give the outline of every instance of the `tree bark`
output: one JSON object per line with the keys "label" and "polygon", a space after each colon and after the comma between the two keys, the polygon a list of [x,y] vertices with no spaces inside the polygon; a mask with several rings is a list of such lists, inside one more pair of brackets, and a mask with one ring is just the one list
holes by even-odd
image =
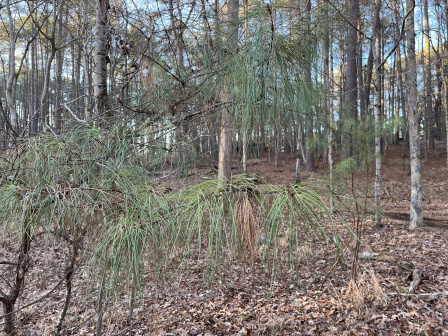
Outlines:
{"label": "tree bark", "polygon": [[430,35],[428,13],[428,0],[423,0],[424,10],[424,64],[425,72],[424,70],[425,80],[425,104],[426,118],[425,122],[427,126],[427,135],[428,133],[429,146],[431,149],[435,149],[435,143],[434,120],[433,106],[432,99],[432,84],[430,52]]}
{"label": "tree bark", "polygon": [[[313,113],[309,112],[305,115],[305,142],[306,146],[305,150],[306,154],[306,172],[313,172],[315,169],[314,153],[313,146]],[[305,14],[306,30],[311,31],[311,0],[305,0]],[[306,70],[306,79],[307,83],[310,87],[312,86],[311,65],[311,56],[308,60],[308,66]],[[308,39],[311,34],[307,34]],[[311,44],[311,41],[307,42]]]}
{"label": "tree bark", "polygon": [[25,280],[25,276],[28,270],[29,262],[29,254],[31,242],[31,233],[29,219],[29,215],[27,215],[22,229],[22,238],[20,250],[15,272],[15,277],[14,281],[11,281],[11,285],[8,296],[1,290],[0,302],[3,304],[4,318],[4,329],[5,335],[12,336],[16,335],[14,306],[23,288]]}
{"label": "tree bark", "polygon": [[[333,185],[333,177],[334,173],[333,166],[333,127],[334,123],[333,108],[333,90],[332,86],[333,78],[333,59],[332,46],[330,36],[328,8],[326,14],[325,12],[326,21],[324,29],[323,41],[324,63],[324,82],[325,104],[326,111],[328,114],[329,125],[328,126],[328,159],[330,183],[330,207],[331,213],[335,213],[335,206],[333,192],[334,194]],[[328,5],[328,0],[323,1],[327,7]]]}
{"label": "tree bark", "polygon": [[420,136],[419,132],[420,120],[420,114],[418,110],[417,101],[418,94],[417,89],[416,57],[415,52],[415,39],[414,14],[415,0],[406,0],[406,4],[407,12],[411,12],[406,21],[407,59],[406,69],[407,75],[408,95],[407,99],[408,109],[408,120],[410,148],[411,186],[410,219],[409,229],[414,229],[423,226],[422,195],[421,170],[420,163]]}
{"label": "tree bark", "polygon": [[107,127],[113,117],[113,113],[110,109],[109,102],[107,84],[107,65],[109,62],[109,58],[108,54],[109,50],[109,38],[110,40],[108,13],[110,7],[109,0],[96,0],[97,7],[96,10],[95,33],[94,63],[94,94],[96,106],[97,119],[100,125],[100,126]]}
{"label": "tree bark", "polygon": [[[227,91],[222,93],[222,100],[225,104],[221,114],[221,123],[219,139],[219,148],[218,171],[218,179],[226,179],[230,178],[231,172],[231,138],[232,116],[230,112],[231,106],[225,101],[230,99],[229,98]],[[239,4],[239,0],[229,0],[228,5],[229,27],[228,43],[231,50],[235,53],[237,52],[238,42],[238,26]]]}
{"label": "tree bark", "polygon": [[6,84],[6,99],[9,112],[9,124],[11,133],[10,136],[14,136],[17,131],[18,121],[18,117],[15,103],[14,99],[13,86],[16,74],[15,71],[16,70],[15,66],[16,34],[14,22],[11,11],[10,1],[6,0],[6,8],[8,17],[9,25],[9,34],[10,44],[9,53],[8,70],[8,74]]}
{"label": "tree bark", "polygon": [[345,156],[347,158],[353,155],[353,146],[352,139],[353,125],[357,120],[357,66],[358,32],[357,30],[359,13],[359,0],[350,0],[349,5],[349,22],[346,46],[347,52],[347,62],[344,99],[345,121],[348,125],[344,128],[345,134],[343,137],[343,141]]}
{"label": "tree bark", "polygon": [[375,154],[376,156],[375,163],[376,168],[375,173],[375,205],[376,209],[375,213],[376,221],[376,227],[378,228],[382,227],[381,216],[381,168],[382,170],[381,161],[381,66],[381,46],[380,23],[380,13],[382,0],[376,0],[375,9],[374,44],[375,42],[375,66],[376,70],[375,85]]}
{"label": "tree bark", "polygon": [[40,102],[42,121],[43,127],[43,131],[46,131],[48,126],[49,98],[50,79],[52,63],[55,57],[57,51],[56,40],[56,25],[61,15],[62,11],[63,3],[59,4],[59,9],[57,9],[57,4],[55,0],[53,0],[53,20],[50,33],[50,36],[46,36],[50,45],[50,49],[45,67],[44,80]]}
{"label": "tree bark", "polygon": [[[398,44],[395,51],[397,60],[396,68],[397,72],[398,83],[397,92],[398,98],[397,96],[398,103],[401,107],[403,122],[406,124],[407,122],[407,115],[405,107],[406,105],[406,97],[404,93],[403,74],[403,70],[401,58],[401,44]],[[400,21],[398,13],[398,6],[397,1],[394,1],[393,13],[395,24],[394,23],[395,31],[395,37],[397,40],[400,36]],[[405,124],[402,128],[402,132],[403,144],[408,147],[408,128]],[[399,109],[397,109],[397,113],[399,113]]]}

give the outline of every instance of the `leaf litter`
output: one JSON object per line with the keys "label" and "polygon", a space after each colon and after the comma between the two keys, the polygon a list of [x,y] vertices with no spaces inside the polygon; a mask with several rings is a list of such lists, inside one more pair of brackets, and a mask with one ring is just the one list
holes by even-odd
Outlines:
{"label": "leaf litter", "polygon": [[[199,259],[186,274],[162,286],[148,277],[131,321],[127,321],[128,313],[128,296],[111,302],[104,320],[103,335],[188,335],[192,336],[249,335],[448,335],[448,295],[443,295],[448,289],[448,180],[442,143],[436,150],[430,151],[429,164],[422,164],[424,195],[425,227],[412,231],[408,230],[410,176],[403,169],[400,146],[389,146],[383,161],[383,207],[386,215],[383,228],[375,230],[373,216],[367,217],[361,242],[361,253],[376,256],[359,259],[359,275],[356,281],[350,281],[349,262],[333,260],[318,252],[313,270],[303,263],[298,276],[286,269],[272,280],[259,263],[227,263],[209,286],[204,280],[205,261]],[[33,250],[32,263],[19,307],[24,306],[49,292],[63,275],[65,261],[64,247],[36,242],[37,246]],[[22,335],[49,335],[53,333],[64,299],[64,287],[60,286],[41,301],[20,311],[17,317],[18,333]],[[75,275],[72,302],[62,331],[62,335],[95,335],[95,300],[85,285],[85,274],[80,268]],[[294,158],[289,154],[282,154],[279,167],[274,173],[268,164],[249,166],[250,171],[261,176],[270,183],[284,184],[294,182]],[[12,252],[19,248],[3,233],[0,242],[0,260],[11,260]],[[411,281],[409,272],[413,269],[421,270],[422,278],[413,296],[407,292]],[[321,163],[316,175],[325,175],[327,167]],[[331,264],[334,268],[327,274]]]}

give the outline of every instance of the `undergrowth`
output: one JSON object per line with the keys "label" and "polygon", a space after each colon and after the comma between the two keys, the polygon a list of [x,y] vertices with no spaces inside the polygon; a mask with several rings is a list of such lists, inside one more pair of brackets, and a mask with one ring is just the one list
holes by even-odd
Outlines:
{"label": "undergrowth", "polygon": [[[334,248],[334,230],[331,216],[324,202],[311,186],[298,185],[276,186],[238,175],[227,181],[210,180],[176,191],[159,190],[151,181],[151,173],[144,168],[145,153],[140,150],[145,130],[140,133],[125,127],[118,127],[105,132],[92,127],[82,126],[63,136],[43,135],[23,141],[7,158],[1,167],[0,194],[0,215],[3,221],[3,229],[16,233],[18,241],[22,246],[29,246],[30,240],[42,237],[49,240],[62,237],[70,247],[71,263],[65,265],[66,305],[70,303],[72,277],[77,265],[86,265],[89,281],[88,286],[90,295],[96,296],[98,324],[102,324],[102,317],[109,303],[123,291],[139,294],[143,289],[143,274],[149,272],[161,282],[186,271],[196,259],[203,258],[206,262],[206,279],[211,283],[225,262],[261,262],[264,266],[268,281],[273,281],[278,273],[292,271],[299,273],[304,264],[312,268],[316,254],[323,250],[336,254],[340,253],[340,247]],[[20,292],[25,285],[24,281],[17,284]],[[135,305],[133,301],[129,307],[131,316]],[[158,145],[150,142],[149,147]],[[22,249],[22,254],[30,251]],[[25,276],[26,268],[21,274]]]}

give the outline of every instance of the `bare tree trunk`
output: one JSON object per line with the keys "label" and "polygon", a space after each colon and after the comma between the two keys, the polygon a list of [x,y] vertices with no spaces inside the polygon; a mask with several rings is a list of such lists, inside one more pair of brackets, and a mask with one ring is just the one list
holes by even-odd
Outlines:
{"label": "bare tree trunk", "polygon": [[[61,111],[62,109],[61,105],[62,91],[62,75],[64,59],[64,49],[57,51],[56,56],[56,72],[55,103],[55,125],[56,133],[59,134],[62,132],[62,115]],[[62,17],[59,22],[58,29],[58,45],[62,44],[64,40],[62,30]]]}
{"label": "bare tree trunk", "polygon": [[15,103],[14,98],[13,86],[16,74],[15,73],[16,69],[15,66],[16,34],[13,17],[11,12],[10,1],[6,0],[6,8],[8,17],[9,25],[9,32],[10,44],[9,53],[8,70],[8,74],[6,84],[6,99],[9,112],[9,125],[11,133],[10,136],[14,136],[14,133],[17,132],[18,121],[18,117]]}
{"label": "bare tree trunk", "polygon": [[103,319],[107,304],[106,289],[106,285],[107,271],[103,269],[103,273],[101,276],[101,282],[99,290],[99,292],[97,300],[97,308],[96,306],[97,313],[97,317],[95,329],[95,336],[101,336],[102,334],[103,323]]}
{"label": "bare tree trunk", "polygon": [[[445,125],[446,129],[445,132],[446,140],[445,138],[446,144],[446,149],[447,155],[446,159],[447,169],[448,167],[448,90],[447,75],[448,75],[445,70],[445,59],[442,54],[441,57],[441,62],[442,82],[442,86],[443,106],[445,118]],[[443,53],[443,49],[442,47],[442,51]]]}
{"label": "bare tree trunk", "polygon": [[353,132],[353,123],[357,121],[357,56],[358,36],[357,25],[358,27],[359,7],[359,0],[349,0],[349,19],[350,23],[348,28],[348,32],[346,45],[347,53],[347,60],[346,77],[344,97],[345,121],[348,123],[349,127],[345,127],[345,132],[349,132],[343,138],[343,142],[345,154],[345,157],[350,157],[353,153],[353,146],[351,133]]}
{"label": "bare tree trunk", "polygon": [[296,183],[300,183],[300,168],[301,162],[300,155],[302,155],[302,158],[305,162],[305,166],[306,164],[306,157],[303,150],[302,137],[302,131],[301,122],[302,121],[298,120],[297,134],[296,155]]}
{"label": "bare tree trunk", "polygon": [[[446,79],[447,74],[444,73],[444,70],[442,70],[443,84],[444,107],[445,113],[445,123],[446,127],[445,132],[446,140],[447,162],[447,168],[448,166],[448,92],[447,77]],[[442,69],[444,69],[443,65],[442,67]],[[443,60],[442,63],[443,64]]]}
{"label": "bare tree trunk", "polygon": [[[91,112],[92,108],[91,98],[92,78],[92,74],[89,55],[88,46],[89,43],[88,32],[86,28],[84,30],[85,40],[84,45],[83,66],[84,64],[83,71],[83,82],[85,99],[84,106],[84,117],[86,121],[90,121],[92,118]],[[86,0],[84,3],[84,25],[89,21],[88,4],[89,2]]]}
{"label": "bare tree trunk", "polygon": [[108,13],[110,7],[109,0],[96,0],[97,7],[96,9],[95,36],[94,61],[94,94],[96,106],[97,119],[100,125],[107,127],[113,117],[113,113],[110,109],[108,96],[107,81],[107,65],[109,62],[109,38],[110,40]]}
{"label": "bare tree trunk", "polygon": [[[222,108],[220,133],[219,138],[219,149],[218,172],[218,179],[226,179],[230,178],[231,172],[231,138],[232,116],[229,109],[231,108],[227,101],[223,110]],[[228,37],[230,48],[235,54],[238,46],[238,24],[239,4],[239,0],[229,0],[228,5],[229,27],[230,33]],[[222,96],[224,102],[230,98],[226,92],[222,94]]]}
{"label": "bare tree trunk", "polygon": [[[446,56],[444,53],[444,51],[446,55],[446,49],[442,47],[439,54],[441,67],[442,90],[441,94],[443,98],[443,103],[441,102],[444,111],[445,121],[445,134],[446,154],[447,152],[446,160],[446,164],[448,169],[448,85],[446,69]],[[448,4],[447,0],[444,0],[445,18],[448,18]],[[438,12],[436,10],[437,17],[437,21],[439,25],[442,20],[441,15],[438,15]],[[441,32],[438,30],[439,39],[437,40],[441,40],[440,36]],[[446,36],[445,34],[445,40],[448,36],[448,33]],[[448,174],[447,177],[448,179]]]}
{"label": "bare tree trunk", "polygon": [[84,57],[83,55],[84,69],[83,77],[84,93],[85,97],[84,110],[84,117],[86,121],[90,121],[92,118],[91,112],[92,108],[91,99],[91,90],[92,84],[89,57],[87,50],[87,46],[85,44]]}
{"label": "bare tree trunk", "polygon": [[66,267],[65,272],[66,294],[63,308],[59,317],[58,322],[55,328],[54,336],[59,336],[62,329],[63,322],[65,318],[66,314],[68,310],[72,294],[72,287],[73,277],[75,270],[76,260],[78,256],[80,244],[80,239],[78,239],[73,242],[73,250],[71,254],[70,262]]}
{"label": "bare tree trunk", "polygon": [[[36,64],[35,60],[36,56],[36,41],[33,41],[31,45],[31,56],[30,54],[31,60],[31,90],[29,98],[30,102],[29,103],[30,107],[29,134],[32,136],[37,134],[37,122],[38,118],[36,110],[36,85],[37,87],[36,78]],[[32,29],[33,36],[36,29],[33,24]]]}
{"label": "bare tree trunk", "polygon": [[[227,106],[222,109],[221,118],[219,138],[218,168],[218,179],[222,180],[230,178],[231,174],[231,115]],[[225,101],[228,98],[226,92],[221,92],[221,99]]]}
{"label": "bare tree trunk", "polygon": [[28,270],[29,262],[29,255],[31,240],[31,236],[29,218],[28,214],[23,225],[23,229],[21,245],[19,255],[14,274],[15,278],[11,281],[11,285],[8,296],[7,294],[0,290],[0,301],[3,305],[4,317],[4,329],[5,335],[12,336],[16,335],[17,333],[15,326],[15,316],[14,307],[17,300],[22,291],[25,280],[25,276]]}
{"label": "bare tree trunk", "polygon": [[56,40],[56,25],[61,15],[63,3],[60,4],[58,10],[56,0],[53,0],[53,20],[50,33],[50,36],[46,36],[50,45],[50,49],[45,67],[44,80],[40,102],[41,112],[44,133],[50,125],[48,125],[49,99],[50,78],[51,72],[51,67],[57,51]]}
{"label": "bare tree trunk", "polygon": [[435,149],[434,117],[432,99],[432,84],[430,52],[430,35],[428,13],[428,0],[423,0],[424,10],[424,64],[425,72],[424,70],[425,80],[425,107],[426,115],[425,122],[427,126],[427,132],[429,140],[429,146],[431,149]]}
{"label": "bare tree trunk", "polygon": [[[305,115],[305,136],[306,168],[306,172],[312,172],[315,170],[315,166],[313,146],[313,113],[309,112]],[[306,30],[311,30],[311,0],[305,0],[305,18]],[[306,79],[307,83],[310,87],[312,86],[311,65],[311,58],[307,61],[309,62],[308,66],[306,70]],[[309,39],[310,34],[307,34]],[[311,41],[308,42],[311,43]]]}
{"label": "bare tree trunk", "polygon": [[[295,179],[295,183],[297,184],[301,182],[300,177],[300,167],[301,163],[300,156],[301,143],[300,136],[297,137],[296,150],[296,162]],[[298,131],[299,135],[301,132],[301,128],[299,123],[299,127]]]}
{"label": "bare tree trunk", "polygon": [[[330,209],[333,214],[335,211],[335,207],[333,193],[333,173],[334,175],[333,166],[333,129],[334,125],[333,106],[333,88],[331,83],[333,82],[333,59],[332,46],[330,37],[329,16],[326,12],[326,20],[324,35],[324,48],[324,83],[325,101],[325,105],[329,120],[328,133],[328,163],[329,167],[330,189]],[[323,1],[328,6],[328,0]]]}
{"label": "bare tree trunk", "polygon": [[375,150],[376,157],[375,184],[375,201],[376,209],[375,213],[376,221],[376,227],[378,228],[382,227],[381,218],[381,141],[381,71],[380,67],[381,63],[381,46],[380,23],[380,12],[382,0],[376,0],[375,9],[374,43],[376,44],[375,49],[375,66],[376,70],[375,85]]}
{"label": "bare tree trunk", "polygon": [[[395,50],[397,61],[396,67],[397,73],[398,82],[397,93],[399,97],[397,97],[399,103],[401,107],[403,121],[406,123],[402,128],[403,145],[406,146],[408,145],[408,130],[407,123],[406,102],[406,97],[404,93],[403,74],[403,69],[401,59],[401,45],[399,44]],[[395,38],[398,39],[400,35],[400,21],[398,13],[399,9],[398,6],[397,1],[394,1],[393,6],[393,13],[395,24],[394,23],[395,31]],[[398,114],[398,108],[397,111]]]}
{"label": "bare tree trunk", "polygon": [[[37,135],[39,131],[39,119],[40,111],[38,98],[39,78],[38,68],[37,53],[38,47],[36,41],[33,41],[31,46],[32,70],[33,91],[32,95],[33,105],[34,112],[31,119],[31,128],[30,135]],[[37,29],[34,24],[32,27],[33,34],[36,33]]]}
{"label": "bare tree trunk", "polygon": [[417,88],[416,60],[415,49],[414,9],[415,5],[415,0],[406,0],[406,4],[407,12],[411,12],[406,21],[407,57],[407,65],[408,103],[408,118],[410,145],[411,188],[410,217],[410,223],[409,228],[414,229],[423,226],[422,195],[421,170],[420,163],[420,137],[419,133],[420,117],[417,105],[417,99],[418,95]]}
{"label": "bare tree trunk", "polygon": [[247,173],[247,137],[246,133],[243,127],[241,134],[242,132],[242,161],[243,173]]}
{"label": "bare tree trunk", "polygon": [[47,121],[49,108],[49,93],[50,79],[51,65],[56,53],[56,49],[52,46],[50,53],[47,58],[47,62],[45,68],[44,76],[44,80],[40,102],[43,131],[45,132],[50,125],[47,125]]}

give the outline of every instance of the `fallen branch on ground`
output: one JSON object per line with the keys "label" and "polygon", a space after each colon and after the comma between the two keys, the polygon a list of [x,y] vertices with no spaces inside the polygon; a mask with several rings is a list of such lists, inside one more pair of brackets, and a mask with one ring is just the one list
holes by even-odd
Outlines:
{"label": "fallen branch on ground", "polygon": [[403,293],[395,292],[389,293],[386,295],[390,297],[399,296],[418,296],[422,297],[439,296],[448,296],[448,291],[444,292],[428,293]]}

